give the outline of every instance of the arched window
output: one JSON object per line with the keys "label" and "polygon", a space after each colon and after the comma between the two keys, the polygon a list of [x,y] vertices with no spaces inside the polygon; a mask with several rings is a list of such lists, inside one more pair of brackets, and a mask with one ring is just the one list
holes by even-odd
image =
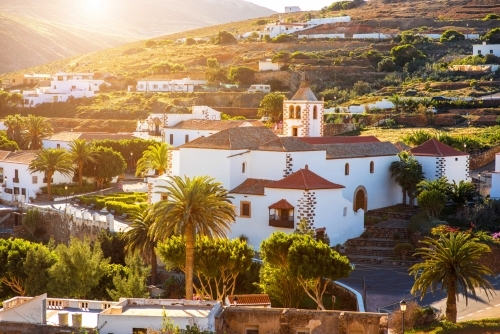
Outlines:
{"label": "arched window", "polygon": [[370,173],[374,173],[374,163],[372,160],[370,163]]}
{"label": "arched window", "polygon": [[301,119],[301,108],[300,106],[296,106],[295,111],[295,118],[297,119]]}
{"label": "arched window", "polygon": [[345,166],[345,175],[349,175],[349,163],[346,163]]}
{"label": "arched window", "polygon": [[313,111],[313,119],[317,119],[317,106],[314,106]]}
{"label": "arched window", "polygon": [[245,173],[246,169],[246,163],[242,163],[242,173]]}
{"label": "arched window", "polygon": [[292,118],[294,118],[294,106],[290,105],[292,106],[289,106],[289,116],[290,120]]}

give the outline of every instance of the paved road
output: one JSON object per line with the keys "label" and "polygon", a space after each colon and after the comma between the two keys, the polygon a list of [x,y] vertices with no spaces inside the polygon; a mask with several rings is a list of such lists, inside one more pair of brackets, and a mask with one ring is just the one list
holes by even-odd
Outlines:
{"label": "paved road", "polygon": [[500,99],[500,93],[495,93],[495,94],[483,96],[484,97],[477,98],[480,100],[487,100],[491,98],[496,99]]}
{"label": "paved road", "polygon": [[[422,306],[430,305],[439,310],[445,311],[446,296],[445,293],[441,294],[438,291],[434,297],[428,292],[421,301],[419,296],[416,297],[410,294],[411,287],[413,286],[414,280],[413,276],[408,276],[408,269],[405,267],[380,265],[361,264],[357,264],[354,270],[348,278],[339,281],[350,286],[362,293],[363,289],[363,277],[365,278],[367,293],[367,311],[376,312],[382,307],[393,304],[389,309],[397,308],[400,300],[413,298]],[[477,294],[480,299],[476,302],[472,297],[466,307],[465,302],[460,297],[458,307],[458,315],[459,321],[463,321],[482,318],[495,317],[500,317],[500,278],[492,278],[489,279],[496,290],[496,294],[488,300],[485,296],[484,292],[478,291]]]}

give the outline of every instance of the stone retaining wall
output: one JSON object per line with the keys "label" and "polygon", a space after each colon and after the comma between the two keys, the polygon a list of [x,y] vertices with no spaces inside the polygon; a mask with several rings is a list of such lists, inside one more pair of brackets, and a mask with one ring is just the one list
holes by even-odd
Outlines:
{"label": "stone retaining wall", "polygon": [[98,333],[93,329],[87,328],[83,330],[82,328],[74,327],[65,327],[53,326],[34,324],[29,324],[13,322],[0,321],[0,334],[34,334],[32,333],[41,334],[48,334],[71,333],[76,333],[74,334],[85,333],[91,334]]}
{"label": "stone retaining wall", "polygon": [[473,156],[471,156],[470,161],[470,170],[473,170],[483,166],[489,163],[495,159],[495,155],[500,152],[500,145],[489,150]]}
{"label": "stone retaining wall", "polygon": [[354,124],[324,124],[323,132],[323,136],[334,136],[342,134],[348,132],[356,130],[358,126]]}

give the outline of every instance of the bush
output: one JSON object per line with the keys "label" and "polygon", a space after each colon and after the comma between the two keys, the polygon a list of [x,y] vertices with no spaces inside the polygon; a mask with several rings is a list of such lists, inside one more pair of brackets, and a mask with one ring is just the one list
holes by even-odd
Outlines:
{"label": "bush", "polygon": [[185,44],[186,45],[192,45],[196,44],[196,40],[194,38],[188,37],[187,39],[186,37]]}
{"label": "bush", "polygon": [[227,44],[237,43],[237,41],[235,37],[230,33],[227,31],[219,31],[215,37],[214,42],[214,44],[218,45]]}
{"label": "bush", "polygon": [[215,58],[208,58],[206,61],[206,66],[209,68],[219,68],[220,65],[219,64],[218,60]]}
{"label": "bush", "polygon": [[398,233],[397,231],[393,233],[392,238],[394,240],[400,240],[401,238],[401,234],[400,236],[399,231]]}
{"label": "bush", "polygon": [[[86,182],[85,179],[81,188],[78,183],[73,183],[69,184],[65,183],[51,185],[51,194],[55,196],[64,196],[68,195],[69,196],[73,194],[79,194],[91,192],[95,190],[95,184]],[[43,194],[47,194],[47,187],[45,186],[40,188]],[[66,191],[65,186],[69,186]]]}
{"label": "bush", "polygon": [[377,67],[379,72],[394,72],[395,68],[395,63],[389,58],[384,58],[379,62]]}
{"label": "bush", "polygon": [[249,84],[253,83],[254,79],[254,73],[257,72],[253,69],[245,66],[240,66],[238,67],[232,67],[229,71],[228,78],[231,82],[241,84]]}
{"label": "bush", "polygon": [[[272,58],[272,60],[273,62],[278,60],[285,61],[289,61],[291,58],[291,54],[289,51],[285,50],[281,50],[275,54]],[[269,35],[264,35],[267,36]]]}
{"label": "bush", "polygon": [[500,28],[495,28],[491,30],[488,33],[482,37],[482,39],[492,44],[499,44],[500,42]]}
{"label": "bush", "polygon": [[[432,307],[427,307],[423,308],[418,305],[418,303],[413,300],[407,302],[407,308],[405,314],[405,332],[418,327],[427,326],[437,321],[437,315]],[[389,317],[389,328],[393,333],[398,334],[402,334],[402,320],[401,311],[397,308]]]}
{"label": "bush", "polygon": [[479,84],[478,84],[477,80],[473,79],[470,81],[470,87],[477,88]]}
{"label": "bush", "polygon": [[153,40],[146,40],[144,43],[146,47],[150,48],[156,46],[157,46],[157,42]]}
{"label": "bush", "polygon": [[281,34],[277,36],[273,38],[272,37],[272,42],[275,43],[281,43],[290,42],[294,40],[295,39],[293,35]]}
{"label": "bush", "polygon": [[454,41],[465,40],[465,38],[464,34],[455,30],[450,29],[448,30],[447,30],[442,34],[440,38],[440,42]]}
{"label": "bush", "polygon": [[255,26],[261,25],[264,25],[268,23],[269,21],[265,19],[259,19],[255,21],[251,24]]}
{"label": "bush", "polygon": [[412,252],[414,249],[412,245],[408,243],[399,243],[393,248],[393,252],[396,256],[400,256],[404,259],[408,253]]}
{"label": "bush", "polygon": [[500,16],[496,14],[487,14],[483,20],[495,20],[500,19]]}

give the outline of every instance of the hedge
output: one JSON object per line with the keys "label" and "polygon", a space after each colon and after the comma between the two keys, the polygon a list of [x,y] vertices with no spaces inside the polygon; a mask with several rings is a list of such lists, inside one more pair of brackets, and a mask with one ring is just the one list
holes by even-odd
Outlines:
{"label": "hedge", "polygon": [[[75,183],[68,184],[64,183],[63,184],[51,185],[51,194],[57,196],[65,196],[75,194],[79,194],[91,192],[95,190],[95,185],[93,184],[84,182],[80,188],[79,184]],[[40,188],[43,194],[47,194],[47,186],[45,186]],[[68,187],[67,191],[65,188],[66,184]]]}

